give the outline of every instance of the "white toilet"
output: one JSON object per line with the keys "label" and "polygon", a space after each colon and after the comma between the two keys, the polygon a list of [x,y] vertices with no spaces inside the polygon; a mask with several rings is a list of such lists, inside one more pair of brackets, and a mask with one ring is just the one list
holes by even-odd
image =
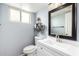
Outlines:
{"label": "white toilet", "polygon": [[23,49],[23,53],[29,56],[33,56],[36,55],[36,48],[37,50],[36,44],[37,40],[41,40],[43,38],[35,37],[35,45],[31,45],[27,46]]}

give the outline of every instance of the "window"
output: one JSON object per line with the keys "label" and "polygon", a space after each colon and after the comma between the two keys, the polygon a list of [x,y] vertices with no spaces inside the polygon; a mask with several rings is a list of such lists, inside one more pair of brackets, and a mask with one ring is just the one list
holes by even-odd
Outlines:
{"label": "window", "polygon": [[31,19],[30,21],[30,19],[31,17],[29,13],[23,12],[22,13],[22,20],[21,18],[22,23],[25,23],[30,24]]}
{"label": "window", "polygon": [[19,22],[20,20],[20,11],[16,9],[12,8],[10,8],[10,20],[14,22]]}
{"label": "window", "polygon": [[10,21],[15,22],[20,22],[30,24],[31,22],[31,14],[21,10],[20,9],[10,8]]}

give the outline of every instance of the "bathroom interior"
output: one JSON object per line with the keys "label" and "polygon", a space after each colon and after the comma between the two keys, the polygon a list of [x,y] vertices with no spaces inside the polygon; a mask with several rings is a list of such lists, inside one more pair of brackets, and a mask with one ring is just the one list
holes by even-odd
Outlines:
{"label": "bathroom interior", "polygon": [[0,56],[79,56],[79,25],[78,27],[79,23],[79,3],[0,3]]}

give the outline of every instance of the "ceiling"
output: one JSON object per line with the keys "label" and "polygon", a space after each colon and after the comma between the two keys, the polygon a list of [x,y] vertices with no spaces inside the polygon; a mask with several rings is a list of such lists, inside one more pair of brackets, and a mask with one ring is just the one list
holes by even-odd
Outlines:
{"label": "ceiling", "polygon": [[48,6],[48,10],[51,11],[51,10],[56,8],[66,3],[49,3]]}
{"label": "ceiling", "polygon": [[7,3],[7,5],[8,5],[19,8],[23,9],[30,12],[36,12],[46,7],[48,7],[48,4],[46,3]]}

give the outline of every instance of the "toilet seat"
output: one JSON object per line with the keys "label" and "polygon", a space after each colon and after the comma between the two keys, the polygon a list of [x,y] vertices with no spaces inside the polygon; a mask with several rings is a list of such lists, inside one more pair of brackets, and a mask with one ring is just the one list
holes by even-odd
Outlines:
{"label": "toilet seat", "polygon": [[28,45],[30,46],[26,46],[23,50],[24,53],[27,54],[34,52],[36,50],[36,46],[32,45]]}

